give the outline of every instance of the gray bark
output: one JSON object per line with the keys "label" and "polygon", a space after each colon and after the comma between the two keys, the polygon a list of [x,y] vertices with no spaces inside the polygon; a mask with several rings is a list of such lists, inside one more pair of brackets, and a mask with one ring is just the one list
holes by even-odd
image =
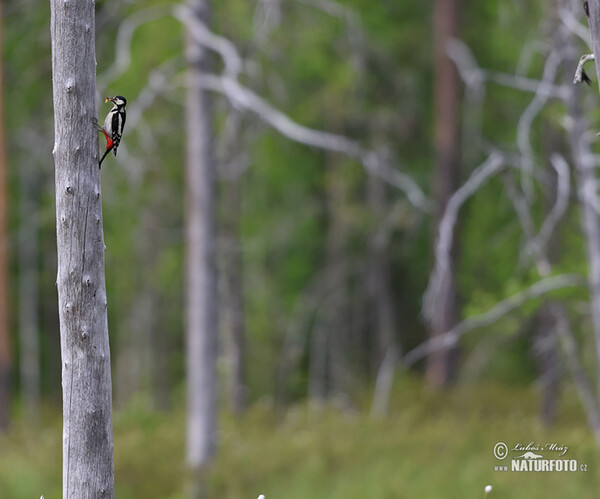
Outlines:
{"label": "gray bark", "polygon": [[[188,32],[186,52],[189,67],[188,71],[186,112],[187,142],[186,186],[187,190],[186,251],[186,277],[187,395],[187,465],[194,473],[207,466],[214,455],[216,440],[216,381],[215,362],[217,355],[217,300],[215,215],[215,162],[213,148],[213,121],[209,95],[200,85],[201,75],[210,69],[209,54]],[[191,15],[200,22],[210,26],[211,8],[209,0],[187,0]]]}
{"label": "gray bark", "polygon": [[74,2],[70,0],[51,0],[51,30],[55,141],[54,146],[58,269],[57,280],[62,363],[63,411],[63,498],[114,498],[114,482],[110,356],[107,317],[107,303],[104,268],[104,246],[97,130],[91,121],[96,117],[95,32],[94,2]]}
{"label": "gray bark", "polygon": [[[600,232],[598,216],[594,207],[594,202],[597,191],[597,182],[594,170],[595,166],[589,142],[586,138],[588,131],[587,122],[581,116],[578,93],[575,89],[571,94],[569,109],[571,115],[574,119],[574,123],[571,129],[570,138],[573,156],[577,189],[580,206],[582,228],[586,241],[588,264],[588,283],[590,291],[590,309],[594,331],[596,350],[597,378],[600,379]],[[589,8],[589,22],[596,65],[596,74],[600,82],[600,0],[591,0],[588,2]],[[600,391],[600,382],[597,387]]]}

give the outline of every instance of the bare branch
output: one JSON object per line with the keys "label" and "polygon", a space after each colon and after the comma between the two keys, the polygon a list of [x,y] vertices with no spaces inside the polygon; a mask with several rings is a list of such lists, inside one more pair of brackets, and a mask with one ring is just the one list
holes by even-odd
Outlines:
{"label": "bare branch", "polygon": [[517,144],[522,156],[521,166],[522,170],[521,182],[523,191],[528,202],[531,202],[533,195],[533,190],[532,175],[534,167],[534,156],[531,144],[530,137],[531,128],[534,120],[544,107],[549,97],[549,93],[558,70],[559,65],[562,59],[557,50],[552,50],[546,60],[541,80],[534,97],[521,116],[517,128]]}
{"label": "bare branch", "polygon": [[526,244],[525,250],[530,253],[540,255],[542,249],[548,242],[554,230],[566,211],[568,207],[570,192],[570,181],[569,166],[563,157],[558,154],[554,154],[551,159],[551,163],[557,174],[557,186],[556,201],[550,212],[544,221],[538,234]]}
{"label": "bare branch", "polygon": [[518,90],[537,94],[541,97],[550,98],[557,98],[563,100],[569,99],[570,91],[566,85],[559,85],[547,80],[543,86],[539,80],[528,78],[514,74],[509,74],[497,71],[483,69],[479,67],[472,53],[466,44],[458,40],[453,40],[448,49],[448,54],[457,66],[462,79],[467,86],[471,87],[476,84],[479,85],[486,81],[489,81],[500,85]]}
{"label": "bare branch", "polygon": [[120,24],[117,32],[115,45],[116,51],[115,60],[113,64],[98,76],[99,86],[103,87],[107,87],[109,83],[115,80],[127,71],[131,63],[131,44],[135,31],[143,25],[164,17],[170,14],[170,8],[162,5],[158,5],[139,11],[127,18]]}
{"label": "bare branch", "polygon": [[388,348],[378,371],[375,386],[370,415],[372,418],[383,417],[387,412],[388,405],[392,387],[393,380],[398,359],[398,351],[395,345],[388,346]]}
{"label": "bare branch", "polygon": [[594,433],[597,442],[600,446],[600,411],[589,379],[583,367],[580,362],[580,356],[577,351],[577,345],[566,316],[564,313],[556,314],[556,331],[560,339],[561,346],[566,358],[567,367],[572,377],[580,399],[586,413],[589,424]]}
{"label": "bare branch", "polygon": [[[586,25],[581,24],[575,16],[572,9],[564,8],[560,8],[558,17],[561,22],[570,33],[574,34],[582,40],[588,47],[592,47],[590,32]],[[578,3],[578,7],[582,4]]]}
{"label": "bare branch", "polygon": [[374,151],[365,149],[356,142],[344,136],[313,129],[299,124],[234,79],[214,75],[204,74],[198,84],[203,88],[223,94],[235,104],[253,112],[284,136],[292,140],[309,146],[341,153],[358,160],[362,163],[365,169],[379,176],[392,185],[405,192],[411,204],[423,211],[430,211],[430,202],[421,189],[411,177],[387,165],[385,161]]}
{"label": "bare branch", "polygon": [[585,82],[589,85],[591,81],[584,69],[585,64],[590,61],[594,60],[595,58],[594,54],[584,54],[580,59],[578,64],[576,70],[573,80],[573,84],[577,84]]}
{"label": "bare branch", "polygon": [[[344,136],[310,128],[299,124],[252,91],[239,83],[237,79],[243,68],[243,61],[233,43],[227,39],[213,33],[204,25],[189,15],[186,7],[178,6],[174,9],[174,16],[186,26],[196,42],[218,53],[225,63],[225,71],[222,76],[203,74],[196,83],[205,89],[220,93],[229,99],[234,106],[250,110],[283,135],[294,141],[310,146],[341,153],[360,161],[365,169],[379,176],[392,185],[405,192],[410,202],[419,209],[426,212],[430,210],[430,202],[418,185],[407,175],[389,166],[377,152],[364,148],[355,141]],[[330,7],[337,4],[331,1]]]}
{"label": "bare branch", "polygon": [[440,291],[444,278],[450,267],[450,250],[452,246],[454,235],[454,229],[460,208],[490,177],[499,172],[504,163],[504,159],[500,153],[494,151],[481,165],[475,169],[469,178],[449,199],[438,228],[438,235],[435,250],[435,266],[423,299],[423,311],[426,318],[430,319],[435,311],[444,305],[440,302],[442,295]]}
{"label": "bare branch", "polygon": [[187,27],[189,32],[197,43],[218,53],[224,62],[225,68],[224,74],[230,78],[236,79],[242,71],[243,67],[243,61],[236,48],[233,43],[229,40],[212,32],[207,26],[191,14],[189,7],[182,5],[178,5],[173,10],[173,14],[183,25]]}
{"label": "bare branch", "polygon": [[533,239],[535,234],[535,226],[531,212],[527,203],[522,194],[516,186],[512,175],[506,177],[504,180],[505,189],[509,199],[512,203],[524,234],[527,240]]}
{"label": "bare branch", "polygon": [[253,19],[254,33],[254,37],[260,45],[263,43],[274,28],[280,25],[282,17],[281,8],[281,0],[259,0],[254,11]]}
{"label": "bare branch", "polygon": [[585,282],[582,276],[575,274],[563,274],[555,276],[544,278],[525,289],[498,303],[486,312],[466,319],[459,323],[448,332],[427,341],[416,347],[401,358],[400,364],[407,368],[433,351],[447,348],[456,344],[460,337],[474,329],[490,325],[527,302],[550,292],[567,287],[583,286]]}

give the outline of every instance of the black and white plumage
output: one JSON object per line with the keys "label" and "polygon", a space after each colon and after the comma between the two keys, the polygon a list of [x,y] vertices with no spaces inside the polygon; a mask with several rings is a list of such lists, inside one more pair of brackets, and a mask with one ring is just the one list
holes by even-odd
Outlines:
{"label": "black and white plumage", "polygon": [[109,101],[113,102],[113,107],[106,116],[103,127],[98,126],[99,130],[103,133],[106,139],[106,149],[102,157],[99,162],[99,167],[101,167],[102,162],[107,155],[112,150],[115,156],[117,155],[117,149],[120,143],[122,136],[126,120],[126,108],[127,100],[122,96],[117,96],[113,97],[107,97],[105,103]]}

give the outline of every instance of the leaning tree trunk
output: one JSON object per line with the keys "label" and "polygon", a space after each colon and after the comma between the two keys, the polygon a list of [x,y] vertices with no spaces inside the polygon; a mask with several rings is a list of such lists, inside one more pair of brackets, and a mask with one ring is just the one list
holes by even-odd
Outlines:
{"label": "leaning tree trunk", "polygon": [[51,27],[55,141],[54,145],[58,268],[57,281],[61,344],[63,400],[63,498],[114,497],[111,378],[104,263],[104,241],[102,223],[100,172],[98,164],[98,136],[92,121],[96,116],[95,33],[94,2],[51,0]]}
{"label": "leaning tree trunk", "polygon": [[[213,126],[210,99],[206,91],[201,88],[201,77],[209,68],[209,54],[194,38],[192,33],[188,33],[186,54],[189,66],[186,110],[187,144],[186,184],[187,188],[186,251],[187,284],[186,309],[187,363],[187,465],[192,474],[197,478],[213,457],[216,437],[216,379],[215,364],[217,353],[217,302],[215,212],[215,162],[213,150]],[[190,15],[206,25],[210,23],[211,8],[208,0],[188,0]],[[193,497],[199,496],[198,488],[194,486]]]}

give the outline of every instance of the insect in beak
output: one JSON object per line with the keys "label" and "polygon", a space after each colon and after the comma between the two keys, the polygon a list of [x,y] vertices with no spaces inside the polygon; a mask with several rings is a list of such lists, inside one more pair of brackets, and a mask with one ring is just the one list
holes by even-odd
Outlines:
{"label": "insect in beak", "polygon": [[109,101],[114,102],[114,97],[106,97],[105,102],[106,104]]}

